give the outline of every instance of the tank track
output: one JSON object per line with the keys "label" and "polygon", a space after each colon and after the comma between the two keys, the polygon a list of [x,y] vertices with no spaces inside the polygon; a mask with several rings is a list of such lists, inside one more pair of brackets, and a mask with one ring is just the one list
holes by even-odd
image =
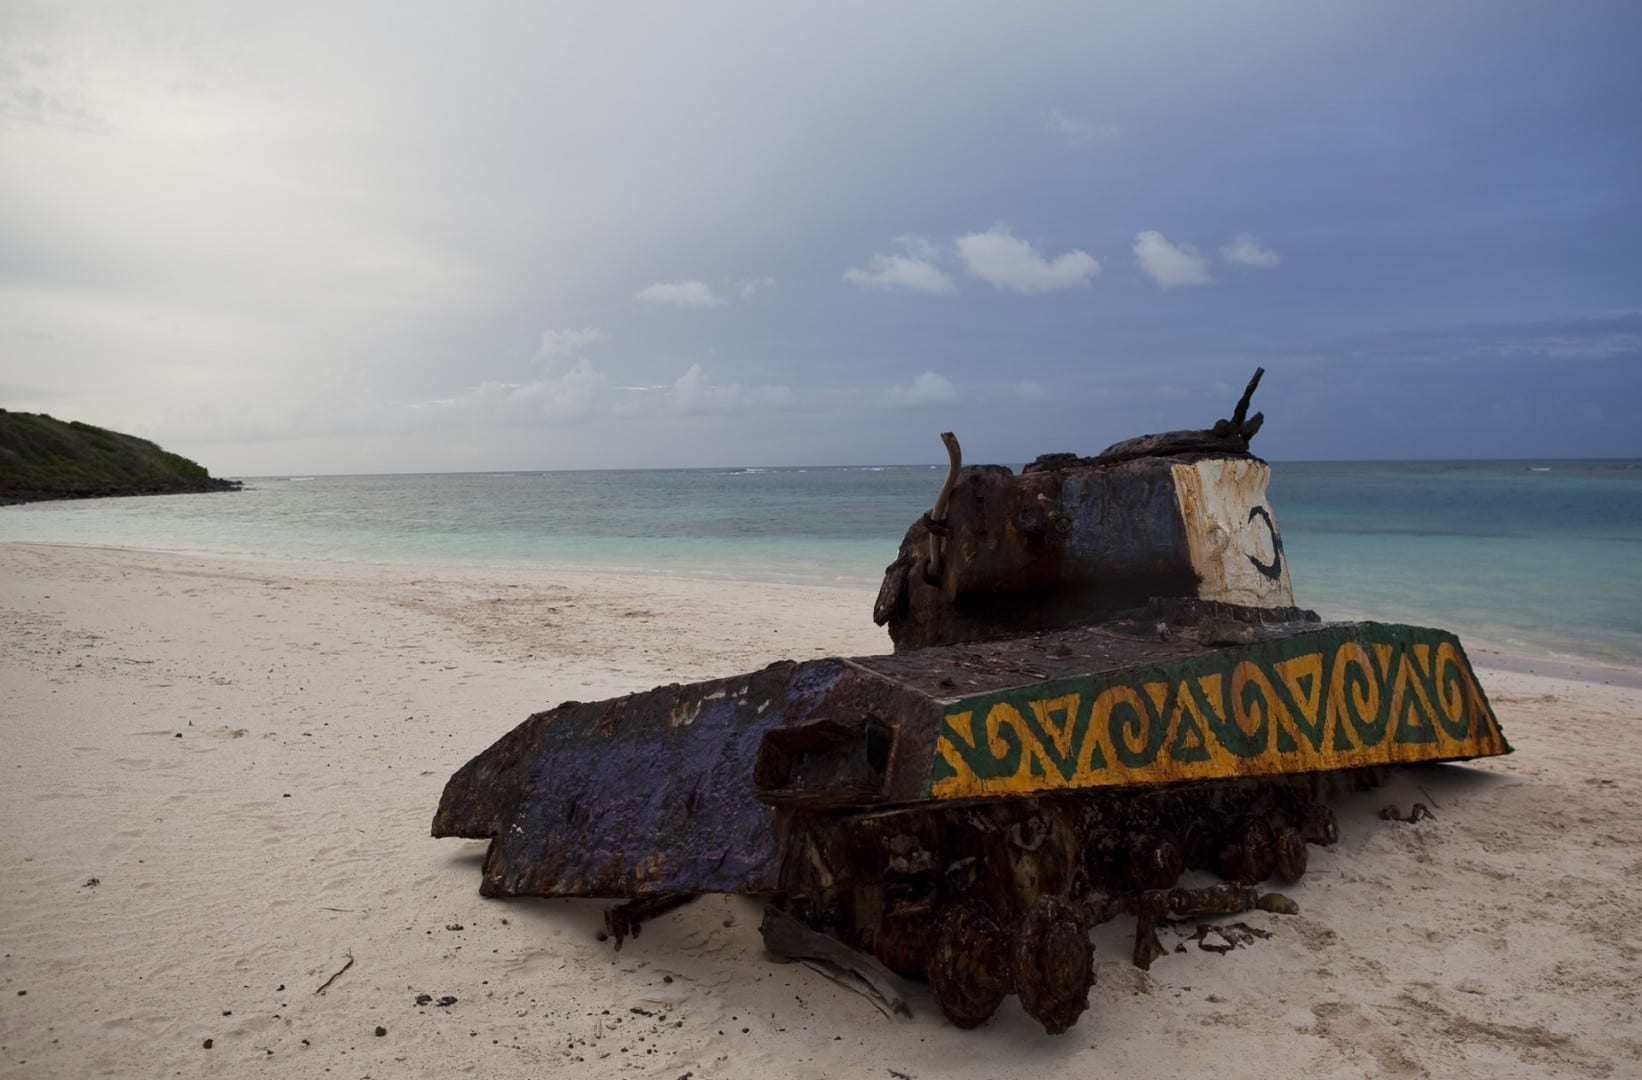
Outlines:
{"label": "tank track", "polygon": [[[1126,789],[797,817],[783,877],[788,886],[774,904],[813,928],[870,955],[901,976],[928,982],[944,1014],[960,1028],[983,1024],[1011,992],[1018,995],[1025,1010],[1052,1033],[1067,1030],[1084,1010],[1094,978],[1089,931],[1121,915],[1135,918],[1134,964],[1146,969],[1163,951],[1155,933],[1162,922],[1253,910],[1296,911],[1287,898],[1262,896],[1259,884],[1297,882],[1306,872],[1308,845],[1330,845],[1338,839],[1336,819],[1323,798],[1342,786],[1361,789],[1378,782],[1378,769],[1144,789]],[[1180,884],[1190,870],[1219,877],[1219,883],[1191,888]]]}

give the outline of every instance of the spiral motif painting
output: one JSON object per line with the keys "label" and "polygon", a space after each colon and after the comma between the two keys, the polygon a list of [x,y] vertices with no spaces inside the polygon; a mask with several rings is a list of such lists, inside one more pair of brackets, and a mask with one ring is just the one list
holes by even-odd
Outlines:
{"label": "spiral motif painting", "polygon": [[937,799],[1302,772],[1495,755],[1511,751],[1458,640],[1441,630],[1387,624],[1355,623],[1243,647],[1213,650],[1196,659],[966,698],[947,704],[926,791]]}

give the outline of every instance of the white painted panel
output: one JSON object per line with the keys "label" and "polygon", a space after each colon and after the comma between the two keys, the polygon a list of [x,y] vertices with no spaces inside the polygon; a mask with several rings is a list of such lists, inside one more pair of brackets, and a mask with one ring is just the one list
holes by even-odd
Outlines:
{"label": "white painted panel", "polygon": [[1286,607],[1294,604],[1291,582],[1275,517],[1266,496],[1270,467],[1258,460],[1218,458],[1173,466],[1173,475],[1185,524],[1192,565],[1202,580],[1198,593],[1200,598],[1260,607]]}

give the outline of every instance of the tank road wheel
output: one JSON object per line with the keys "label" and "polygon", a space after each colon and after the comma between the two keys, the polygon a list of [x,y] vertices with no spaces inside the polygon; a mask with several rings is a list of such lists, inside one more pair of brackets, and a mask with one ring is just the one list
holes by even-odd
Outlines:
{"label": "tank road wheel", "polygon": [[1339,831],[1337,819],[1331,808],[1320,803],[1314,803],[1308,808],[1304,827],[1306,838],[1309,842],[1322,846],[1331,846],[1339,840]]}
{"label": "tank road wheel", "polygon": [[1168,834],[1136,834],[1128,840],[1127,859],[1131,887],[1140,891],[1173,887],[1185,869],[1185,862],[1179,845]]}
{"label": "tank road wheel", "polygon": [[1262,818],[1251,816],[1243,819],[1227,838],[1219,860],[1219,871],[1222,877],[1233,882],[1250,885],[1263,881],[1272,874],[1276,860],[1273,831],[1269,823]]}
{"label": "tank road wheel", "polygon": [[1297,829],[1285,826],[1276,830],[1273,847],[1275,858],[1275,874],[1282,882],[1293,883],[1302,878],[1308,866],[1308,852],[1306,840]]}
{"label": "tank road wheel", "polygon": [[1188,869],[1209,869],[1216,866],[1219,851],[1218,832],[1204,817],[1198,816],[1188,822],[1181,836],[1180,850],[1184,866]]}
{"label": "tank road wheel", "polygon": [[963,903],[948,908],[940,917],[936,932],[936,942],[928,967],[928,978],[942,1011],[955,1026],[965,1029],[977,1027],[993,1014],[1011,989],[1009,976],[1010,938],[988,911],[979,905]]}
{"label": "tank road wheel", "polygon": [[1051,1034],[1060,1034],[1073,1026],[1088,1004],[1089,991],[1094,981],[1093,952],[1087,924],[1078,908],[1059,896],[1043,896],[1029,909],[1016,939],[1013,961],[1016,989],[1025,1010]]}
{"label": "tank road wheel", "polygon": [[927,909],[888,913],[880,923],[874,936],[873,950],[877,958],[892,971],[901,976],[911,978],[921,977],[925,972],[932,952],[935,935]]}

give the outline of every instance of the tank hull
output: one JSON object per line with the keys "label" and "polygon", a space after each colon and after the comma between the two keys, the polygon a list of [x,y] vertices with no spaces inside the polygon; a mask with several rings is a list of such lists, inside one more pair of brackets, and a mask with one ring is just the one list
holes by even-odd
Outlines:
{"label": "tank hull", "polygon": [[434,835],[491,839],[481,889],[487,895],[632,897],[681,892],[776,894],[789,888],[786,853],[798,819],[914,807],[939,808],[991,800],[1318,774],[1502,754],[1511,749],[1457,639],[1441,630],[1381,623],[1233,623],[1240,644],[1220,643],[1227,627],[1213,619],[1185,623],[1150,619],[1080,627],[979,644],[944,646],[885,656],[782,663],[732,679],[666,687],[594,704],[570,702],[530,718],[451,777],[434,821]]}

